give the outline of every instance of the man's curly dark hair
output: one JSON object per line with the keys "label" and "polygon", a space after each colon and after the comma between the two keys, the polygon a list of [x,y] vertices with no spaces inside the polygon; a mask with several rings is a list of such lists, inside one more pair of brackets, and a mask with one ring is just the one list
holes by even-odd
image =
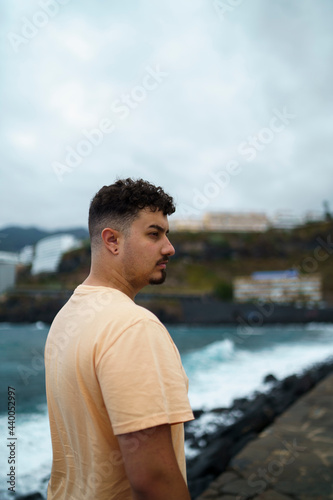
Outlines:
{"label": "man's curly dark hair", "polygon": [[153,211],[161,210],[164,215],[170,215],[175,212],[175,207],[173,202],[173,198],[163,191],[163,189],[141,179],[135,180],[128,178],[126,179],[118,179],[114,184],[107,186],[103,186],[96,194],[91,202],[89,212],[89,231],[92,246],[99,243],[102,230],[106,227],[111,227],[119,231],[127,232],[134,220],[138,217],[139,211],[145,208],[149,208]]}

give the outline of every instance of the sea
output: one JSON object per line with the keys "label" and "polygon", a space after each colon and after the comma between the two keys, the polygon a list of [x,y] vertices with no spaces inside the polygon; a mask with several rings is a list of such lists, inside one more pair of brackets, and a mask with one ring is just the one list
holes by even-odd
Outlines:
{"label": "sea", "polygon": [[[202,432],[212,432],[223,418],[225,424],[232,423],[237,416],[231,413],[222,417],[209,410],[230,407],[235,398],[250,397],[257,391],[266,392],[270,385],[264,382],[265,375],[271,374],[280,379],[295,373],[300,373],[315,364],[333,358],[333,324],[310,323],[306,325],[274,325],[245,328],[234,326],[167,326],[179,350],[185,370],[189,379],[189,398],[193,409],[205,409],[204,415],[194,422],[198,433],[198,440]],[[0,500],[11,498],[8,491],[7,475],[10,471],[8,463],[11,451],[15,454],[15,482],[16,494],[26,494],[38,491],[45,495],[51,467],[52,456],[45,391],[43,352],[49,326],[41,322],[31,324],[20,324],[0,323]],[[12,398],[15,394],[15,415],[8,411],[8,387]],[[197,452],[186,445],[187,456],[192,456]]]}

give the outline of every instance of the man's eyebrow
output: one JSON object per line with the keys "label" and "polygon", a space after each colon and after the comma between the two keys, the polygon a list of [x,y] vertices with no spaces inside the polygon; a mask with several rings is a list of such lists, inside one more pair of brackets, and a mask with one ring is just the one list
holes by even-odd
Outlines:
{"label": "man's eyebrow", "polygon": [[169,233],[169,229],[165,230],[165,228],[157,224],[153,224],[149,226],[148,229],[152,228],[156,229],[161,232],[165,232],[167,234]]}

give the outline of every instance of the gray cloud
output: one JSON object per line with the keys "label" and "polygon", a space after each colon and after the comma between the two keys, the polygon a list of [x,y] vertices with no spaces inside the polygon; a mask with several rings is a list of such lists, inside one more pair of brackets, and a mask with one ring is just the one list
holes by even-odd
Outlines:
{"label": "gray cloud", "polygon": [[[97,6],[85,1],[72,0],[58,7],[60,11],[15,51],[7,36],[11,33],[22,34],[24,16],[31,22],[40,10],[41,0],[28,4],[24,0],[3,5],[6,45],[2,50],[4,77],[0,88],[3,102],[1,208],[0,226],[16,223],[50,228],[85,224],[90,197],[103,185],[112,182],[118,176],[144,177],[165,187],[181,205],[192,206],[195,193],[203,191],[212,180],[211,173],[223,171],[231,160],[239,162],[242,170],[209,203],[204,210],[253,209],[270,212],[284,208],[299,211],[321,209],[323,199],[332,200],[331,160],[332,154],[332,67],[333,37],[330,23],[333,7],[329,0],[279,1],[271,3],[260,0],[242,3],[228,12],[222,20],[217,14],[213,0],[186,0],[180,4],[173,0],[160,6],[147,1]],[[63,175],[63,181],[59,182],[52,165],[56,162],[64,164],[69,149],[76,151],[78,144],[106,118],[116,127],[75,167]],[[267,142],[269,125],[276,109],[284,110],[296,116]],[[149,67],[169,74],[142,98],[138,86],[142,86]],[[261,133],[266,143],[260,142],[253,161],[239,152],[240,145]],[[125,117],[110,108],[115,102],[128,108]],[[133,108],[123,102],[129,94]]]}

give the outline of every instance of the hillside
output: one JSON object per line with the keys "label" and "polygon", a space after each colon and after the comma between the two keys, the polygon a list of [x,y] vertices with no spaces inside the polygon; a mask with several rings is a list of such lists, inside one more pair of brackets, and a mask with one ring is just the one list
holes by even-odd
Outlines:
{"label": "hillside", "polygon": [[[255,271],[297,269],[302,273],[318,272],[322,274],[324,298],[328,303],[333,303],[333,264],[332,260],[333,248],[332,238],[333,234],[333,221],[313,223],[288,231],[272,229],[264,233],[207,233],[174,232],[169,237],[176,249],[176,253],[169,263],[166,283],[161,287],[147,286],[143,292],[156,294],[167,293],[209,293],[214,292],[222,299],[232,299],[232,280],[237,276],[250,274]],[[18,287],[45,287],[55,289],[72,289],[85,279],[89,271],[90,263],[90,249],[87,242],[84,247],[67,253],[63,257],[56,275],[47,274],[31,277],[26,269],[21,272],[18,281]]]}
{"label": "hillside", "polygon": [[18,226],[8,226],[0,229],[0,251],[13,252],[17,252],[27,245],[35,245],[40,239],[57,234],[71,234],[79,239],[87,239],[89,235],[87,229],[81,228],[73,228],[50,231],[45,230],[34,227],[30,227],[26,228]]}

